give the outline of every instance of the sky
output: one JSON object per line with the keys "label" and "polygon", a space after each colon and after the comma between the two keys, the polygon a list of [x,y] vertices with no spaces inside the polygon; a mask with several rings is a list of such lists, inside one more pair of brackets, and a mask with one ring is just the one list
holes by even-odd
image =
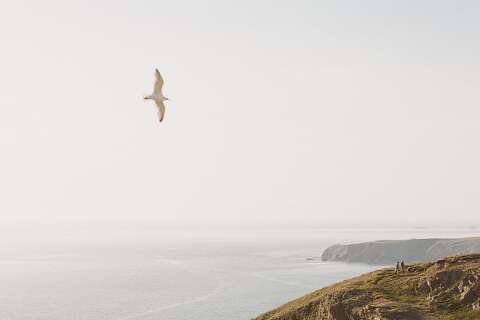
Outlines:
{"label": "sky", "polygon": [[[142,225],[171,227],[246,226],[332,226],[384,224],[422,226],[478,223],[480,204],[479,92],[480,82],[480,3],[476,1],[406,0],[280,1],[109,1],[3,1],[0,5],[0,223],[2,227],[30,225]],[[164,123],[159,123],[154,105],[142,97],[153,89],[154,68],[160,69],[165,80],[164,93],[169,98]]]}

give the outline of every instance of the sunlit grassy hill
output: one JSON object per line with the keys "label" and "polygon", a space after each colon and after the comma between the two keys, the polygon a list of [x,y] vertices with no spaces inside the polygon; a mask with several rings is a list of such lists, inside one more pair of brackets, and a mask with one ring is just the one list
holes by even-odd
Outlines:
{"label": "sunlit grassy hill", "polygon": [[259,316],[256,320],[358,320],[362,319],[374,320],[459,319],[480,319],[480,254],[466,255],[451,257],[428,263],[420,263],[408,266],[406,272],[395,274],[393,268],[382,269],[350,279],[316,291]]}

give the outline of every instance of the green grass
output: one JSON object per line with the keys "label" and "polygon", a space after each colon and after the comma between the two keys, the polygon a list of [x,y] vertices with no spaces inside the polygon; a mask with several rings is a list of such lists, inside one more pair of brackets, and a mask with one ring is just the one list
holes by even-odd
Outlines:
{"label": "green grass", "polygon": [[397,300],[400,302],[404,303],[408,303],[412,304],[417,303],[419,302],[418,298],[414,297],[413,297],[409,295],[402,294],[402,295],[397,296]]}
{"label": "green grass", "polygon": [[476,311],[470,310],[461,310],[463,311],[459,311],[451,315],[447,316],[446,320],[479,320],[480,318],[480,310],[474,310]]}
{"label": "green grass", "polygon": [[[425,263],[412,265],[411,271],[394,275],[393,268],[382,269],[340,282],[332,286],[321,289],[297,299],[266,313],[257,319],[262,320],[280,319],[285,320],[310,318],[314,309],[310,306],[320,305],[325,302],[330,304],[333,298],[342,297],[342,303],[352,308],[367,305],[381,306],[386,305],[402,310],[407,310],[413,306],[418,310],[431,318],[446,320],[480,320],[480,310],[472,311],[470,306],[462,305],[458,300],[458,286],[456,282],[461,281],[464,272],[472,272],[480,267],[480,256],[471,257],[467,256],[464,257],[451,257],[446,259],[451,265],[447,268],[440,268],[434,263]],[[446,287],[438,289],[434,292],[436,298],[434,302],[428,299],[428,290],[425,286],[426,281],[445,271],[452,271],[451,276],[455,277]],[[465,261],[456,262],[458,259],[469,259]],[[342,293],[351,293],[346,296],[342,296]]]}

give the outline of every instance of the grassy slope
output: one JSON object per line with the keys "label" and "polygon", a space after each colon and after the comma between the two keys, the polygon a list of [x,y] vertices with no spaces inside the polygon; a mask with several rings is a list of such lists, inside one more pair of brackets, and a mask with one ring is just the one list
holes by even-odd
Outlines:
{"label": "grassy slope", "polygon": [[352,312],[366,306],[401,310],[403,308],[415,308],[425,319],[480,319],[480,311],[473,311],[471,304],[459,302],[460,293],[458,287],[468,274],[477,274],[480,269],[480,255],[469,255],[448,258],[439,262],[425,263],[412,265],[409,272],[395,275],[392,269],[382,269],[350,279],[312,293],[284,305],[276,309],[259,316],[257,320],[270,320],[277,319],[281,320],[298,319],[322,319],[318,310],[323,305],[327,305],[332,301],[332,297],[341,297],[342,307],[346,307]]}

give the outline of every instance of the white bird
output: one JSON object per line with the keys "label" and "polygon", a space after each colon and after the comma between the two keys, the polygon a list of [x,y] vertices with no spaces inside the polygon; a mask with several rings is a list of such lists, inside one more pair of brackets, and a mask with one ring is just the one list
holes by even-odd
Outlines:
{"label": "white bird", "polygon": [[144,97],[145,100],[150,99],[154,101],[158,109],[159,121],[162,122],[164,117],[165,112],[165,108],[164,101],[169,100],[169,99],[162,94],[162,89],[164,82],[164,81],[158,69],[155,69],[155,74],[156,80],[154,86],[154,90],[152,94]]}

